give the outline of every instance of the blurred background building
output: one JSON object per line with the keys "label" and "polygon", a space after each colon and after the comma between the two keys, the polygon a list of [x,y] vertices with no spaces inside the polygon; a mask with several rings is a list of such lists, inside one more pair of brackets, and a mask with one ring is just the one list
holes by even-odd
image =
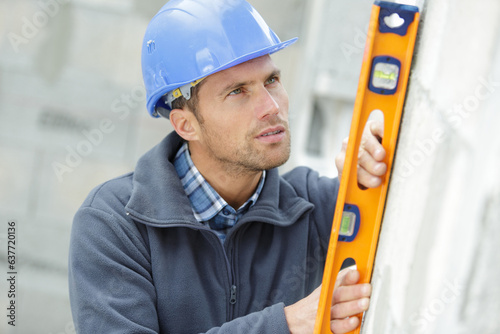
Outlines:
{"label": "blurred background building", "polygon": [[[69,304],[67,281],[67,256],[73,215],[91,189],[104,181],[132,170],[138,158],[172,130],[167,120],[150,118],[145,109],[145,96],[140,65],[140,53],[143,34],[150,19],[166,0],[0,0],[0,271],[7,276],[7,221],[14,220],[17,226],[17,327],[8,326],[4,312],[0,314],[0,333],[74,333]],[[428,0],[425,5],[393,177],[381,239],[374,278],[375,290],[371,308],[363,331],[367,333],[495,333],[499,332],[500,294],[499,244],[500,240],[500,140],[498,135],[500,96],[500,3],[496,0]],[[300,36],[297,44],[272,56],[282,71],[291,102],[292,156],[282,172],[299,165],[308,165],[328,176],[335,176],[334,157],[348,134],[372,0],[278,0],[274,1],[250,0],[282,40]],[[0,279],[0,309],[7,310],[7,277]],[[422,7],[425,1],[413,1]]]}

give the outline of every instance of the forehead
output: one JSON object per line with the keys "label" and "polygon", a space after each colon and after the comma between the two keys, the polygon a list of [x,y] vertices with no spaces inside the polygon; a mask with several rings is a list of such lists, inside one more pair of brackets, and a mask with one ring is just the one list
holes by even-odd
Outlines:
{"label": "forehead", "polygon": [[263,55],[265,56],[258,57],[237,65],[213,74],[209,76],[205,79],[204,87],[208,86],[214,89],[224,87],[233,83],[241,82],[244,83],[267,79],[268,76],[280,70],[278,68],[274,63],[269,55]]}

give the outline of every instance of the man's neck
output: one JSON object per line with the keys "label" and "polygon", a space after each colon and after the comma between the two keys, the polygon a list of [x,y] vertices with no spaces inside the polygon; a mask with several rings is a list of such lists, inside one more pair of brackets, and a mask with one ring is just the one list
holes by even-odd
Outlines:
{"label": "man's neck", "polygon": [[255,192],[262,176],[263,171],[252,171],[236,170],[223,165],[211,159],[203,159],[203,155],[199,155],[194,152],[191,152],[191,159],[198,170],[206,180],[225,201],[236,210],[240,208]]}
{"label": "man's neck", "polygon": [[252,175],[241,176],[236,178],[228,176],[222,172],[210,173],[204,173],[200,171],[205,178],[219,195],[231,206],[236,210],[240,208],[255,192],[262,175],[262,172],[257,172]]}

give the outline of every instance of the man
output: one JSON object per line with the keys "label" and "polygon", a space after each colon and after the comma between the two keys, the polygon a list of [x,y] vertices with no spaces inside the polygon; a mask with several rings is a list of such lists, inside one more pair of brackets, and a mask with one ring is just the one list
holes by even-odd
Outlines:
{"label": "man", "polygon": [[[250,4],[242,0],[172,0],[164,6],[151,22],[145,36],[143,50],[143,71],[148,97],[147,105],[151,115],[168,117],[175,131],[140,159],[134,172],[105,183],[93,190],[75,216],[71,241],[69,271],[71,304],[77,332],[85,333],[312,333],[317,309],[322,275],[339,181],[321,177],[306,167],[298,168],[280,177],[276,168],[286,162],[290,153],[290,135],[288,121],[288,96],[281,82],[281,73],[268,55],[293,43],[296,39],[282,43]],[[333,333],[345,333],[359,326],[357,314],[367,309],[371,292],[370,284],[356,284],[360,274],[354,269],[339,274],[331,309]],[[359,182],[368,187],[377,186],[385,172],[384,151],[374,135],[383,135],[376,125],[365,137],[365,144],[361,152]],[[340,174],[343,164],[343,153],[335,160]]]}

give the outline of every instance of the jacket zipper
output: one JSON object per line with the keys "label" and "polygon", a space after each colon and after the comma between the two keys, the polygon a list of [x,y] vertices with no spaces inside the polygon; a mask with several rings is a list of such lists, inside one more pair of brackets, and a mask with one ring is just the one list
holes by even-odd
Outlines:
{"label": "jacket zipper", "polygon": [[[227,262],[228,272],[230,287],[230,297],[228,307],[229,312],[227,321],[233,320],[235,311],[235,307],[237,300],[237,288],[235,280],[234,265],[232,259],[234,256],[234,248],[232,253],[228,253],[229,248],[220,243],[220,239],[219,242],[223,248],[223,252]],[[227,241],[232,242],[232,240],[225,239]],[[229,258],[229,254],[231,254],[231,259]]]}
{"label": "jacket zipper", "polygon": [[[228,321],[232,320],[234,315],[234,311],[235,305],[237,301],[237,286],[235,285],[235,281],[233,269],[224,245],[221,242],[217,234],[213,231],[203,225],[197,226],[189,224],[184,224],[173,224],[163,228],[174,227],[187,227],[197,229],[201,231],[207,231],[211,235],[217,239],[217,244],[221,247],[225,262],[228,276],[229,289],[230,295],[229,303],[228,307],[229,313],[228,317],[229,317]],[[148,222],[135,216],[129,212],[126,212],[126,215],[131,217],[140,222],[150,225]]]}
{"label": "jacket zipper", "polygon": [[240,230],[245,230],[247,226],[239,221],[237,225],[233,227],[231,232],[227,235],[226,239],[226,243],[223,247],[225,256],[228,261],[229,274],[231,278],[230,303],[229,308],[230,312],[229,317],[229,321],[235,317],[235,313],[236,305],[238,298],[238,288],[236,283],[236,279],[235,268],[237,267],[235,263],[235,258],[237,255],[237,242],[240,236],[243,232]]}
{"label": "jacket zipper", "polygon": [[236,285],[233,284],[231,287],[231,293],[230,304],[232,305],[236,304],[236,299],[237,289]]}

